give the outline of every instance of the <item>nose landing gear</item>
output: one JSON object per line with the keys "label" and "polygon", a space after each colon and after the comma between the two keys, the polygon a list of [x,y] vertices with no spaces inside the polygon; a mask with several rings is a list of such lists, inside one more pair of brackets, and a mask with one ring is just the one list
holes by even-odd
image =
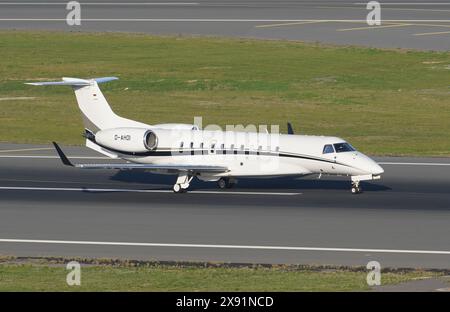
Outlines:
{"label": "nose landing gear", "polygon": [[362,193],[362,189],[360,185],[360,181],[352,181],[352,185],[351,190],[352,194],[357,194]]}
{"label": "nose landing gear", "polygon": [[188,175],[188,174],[183,172],[179,174],[176,184],[174,184],[173,189],[174,193],[183,193],[187,192],[188,186],[189,188],[190,183],[194,176]]}
{"label": "nose landing gear", "polygon": [[187,189],[189,185],[186,186],[185,184],[175,184],[173,187],[174,194],[175,193],[183,193],[187,192]]}

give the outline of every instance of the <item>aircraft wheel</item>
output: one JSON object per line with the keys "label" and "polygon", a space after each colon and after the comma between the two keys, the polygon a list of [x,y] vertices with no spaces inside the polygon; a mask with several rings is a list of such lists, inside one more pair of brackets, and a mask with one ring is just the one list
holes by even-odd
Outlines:
{"label": "aircraft wheel", "polygon": [[182,193],[184,191],[181,186],[180,184],[175,184],[173,187],[174,194],[175,193]]}
{"label": "aircraft wheel", "polygon": [[352,185],[352,186],[351,190],[352,194],[358,194],[362,193],[362,190],[360,186],[358,185]]}
{"label": "aircraft wheel", "polygon": [[220,189],[224,189],[228,187],[228,183],[229,184],[227,179],[225,178],[220,178],[217,182],[217,184]]}

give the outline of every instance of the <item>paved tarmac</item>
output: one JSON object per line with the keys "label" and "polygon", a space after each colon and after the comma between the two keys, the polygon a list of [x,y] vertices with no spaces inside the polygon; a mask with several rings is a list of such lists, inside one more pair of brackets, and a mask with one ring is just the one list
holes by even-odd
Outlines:
{"label": "paved tarmac", "polygon": [[[381,180],[363,183],[364,193],[355,196],[350,193],[348,180],[344,178],[318,177],[266,179],[241,179],[233,190],[219,191],[213,183],[195,182],[189,194],[175,194],[170,191],[176,177],[133,171],[101,170],[97,171],[63,167],[50,145],[30,145],[0,144],[0,255],[105,257],[138,259],[241,262],[246,263],[296,263],[365,266],[369,260],[379,261],[382,267],[399,267],[450,268],[450,159],[444,158],[376,158],[386,171]],[[74,163],[113,162],[83,147],[63,147]]]}
{"label": "paved tarmac", "polygon": [[359,2],[339,0],[331,1],[304,1],[249,0],[235,1],[219,0],[177,1],[155,1],[135,0],[131,2],[120,0],[97,0],[81,1],[81,26],[68,26],[66,22],[67,10],[65,1],[56,0],[34,1],[21,0],[12,2],[0,1],[0,29],[42,29],[76,31],[107,31],[138,32],[169,35],[201,35],[274,39],[284,39],[347,45],[358,45],[374,47],[450,51],[450,3],[446,1],[421,1],[401,0],[381,1],[381,12],[382,26],[367,26],[366,18],[370,10],[365,9],[367,2]]}

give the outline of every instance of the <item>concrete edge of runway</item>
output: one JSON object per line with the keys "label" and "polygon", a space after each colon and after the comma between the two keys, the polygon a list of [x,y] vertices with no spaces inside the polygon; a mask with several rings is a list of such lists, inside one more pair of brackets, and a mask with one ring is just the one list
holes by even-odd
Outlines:
{"label": "concrete edge of runway", "polygon": [[[5,254],[0,256],[0,264],[16,264],[33,263],[58,265],[65,265],[71,261],[76,261],[82,264],[106,266],[110,265],[129,266],[173,266],[185,268],[261,268],[276,269],[281,267],[286,270],[295,271],[306,270],[319,272],[323,271],[336,270],[351,272],[367,272],[367,267],[360,265],[344,265],[322,264],[282,264],[258,262],[237,262],[215,261],[197,261],[175,260],[147,260],[128,258],[82,257],[62,256],[18,256]],[[439,273],[445,275],[450,275],[450,269],[440,268],[422,268],[400,267],[388,267],[382,267],[382,273],[399,273],[416,271],[431,272]]]}

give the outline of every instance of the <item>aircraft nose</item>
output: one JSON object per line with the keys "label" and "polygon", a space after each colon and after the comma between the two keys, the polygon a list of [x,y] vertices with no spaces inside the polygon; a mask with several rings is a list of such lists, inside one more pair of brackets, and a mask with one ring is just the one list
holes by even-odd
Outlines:
{"label": "aircraft nose", "polygon": [[384,170],[379,164],[369,157],[365,155],[361,155],[361,157],[364,163],[364,167],[366,172],[371,174],[375,176],[380,175],[385,172],[384,171]]}
{"label": "aircraft nose", "polygon": [[372,170],[371,171],[373,175],[379,175],[383,173],[384,173],[384,169],[379,165],[375,162],[374,162],[372,166]]}

